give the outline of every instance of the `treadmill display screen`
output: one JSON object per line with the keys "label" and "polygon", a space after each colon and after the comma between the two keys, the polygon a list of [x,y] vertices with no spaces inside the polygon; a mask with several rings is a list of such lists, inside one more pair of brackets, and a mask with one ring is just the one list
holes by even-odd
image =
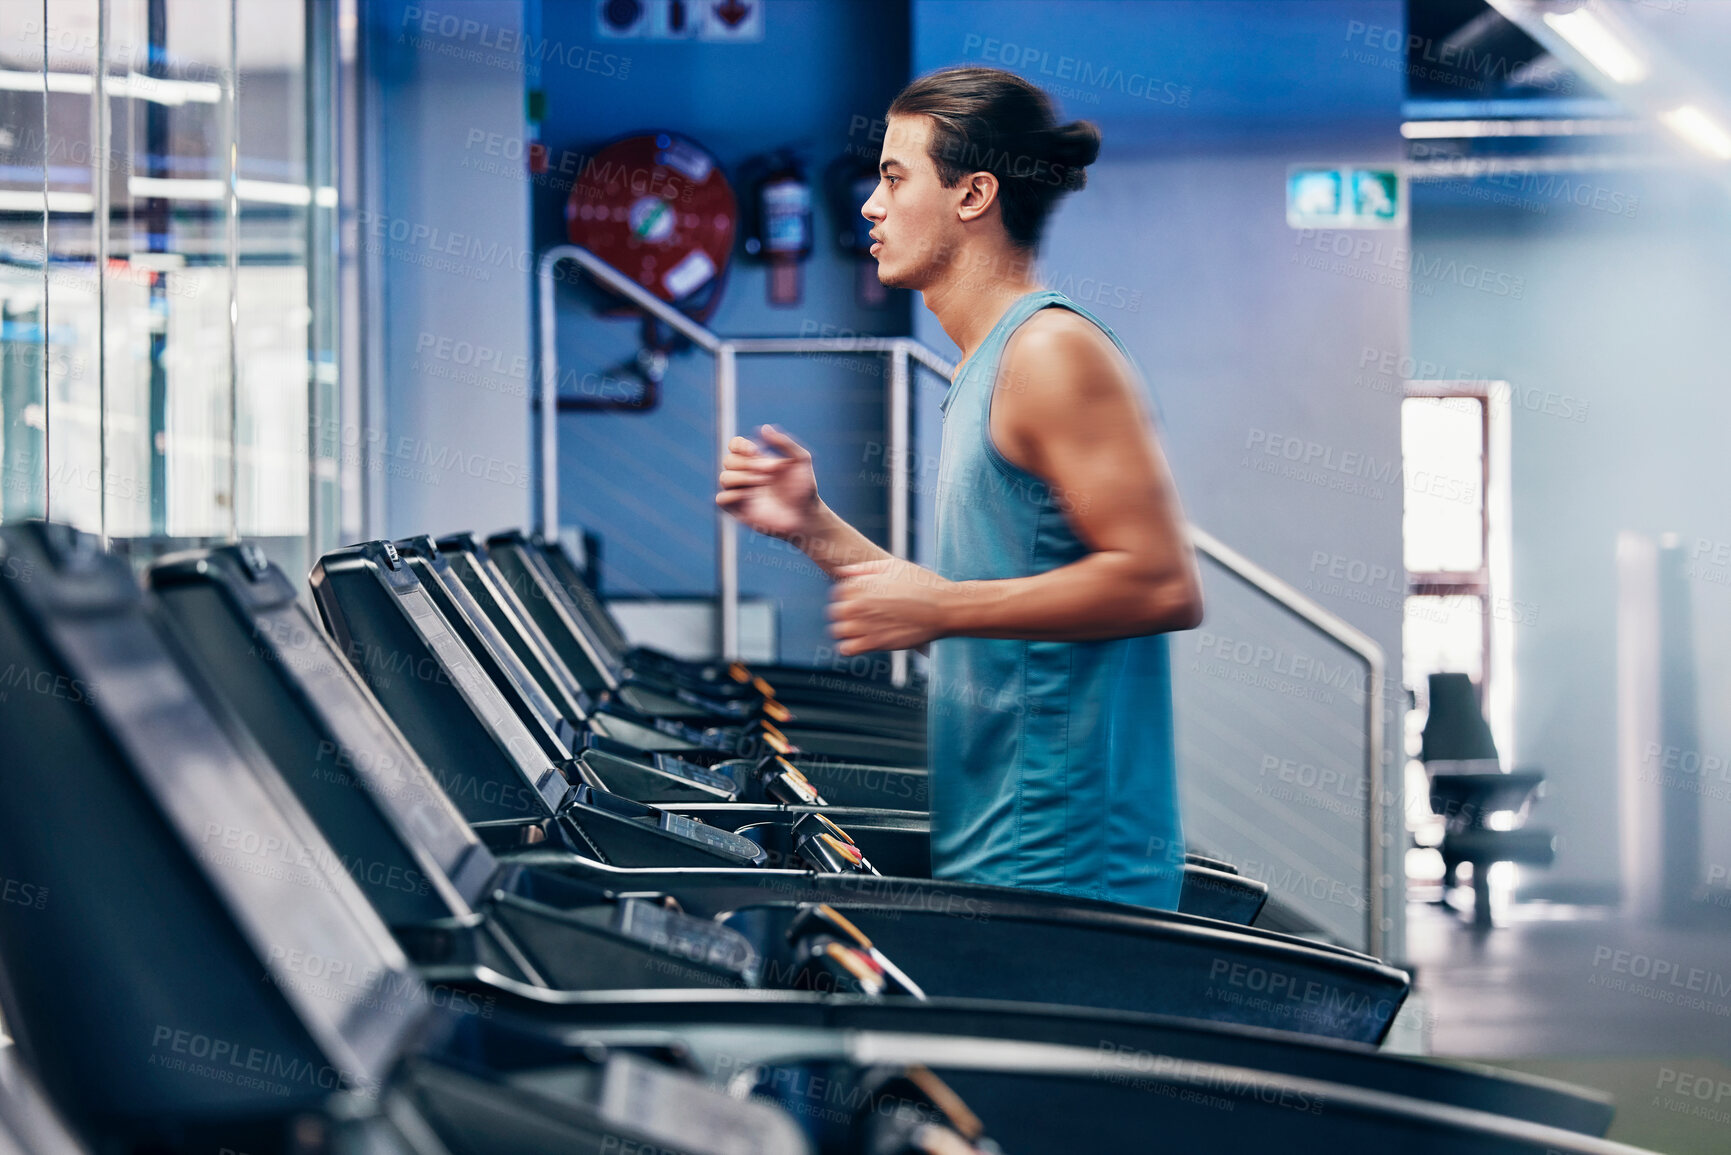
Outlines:
{"label": "treadmill display screen", "polygon": [[763,849],[750,840],[738,834],[705,824],[686,816],[662,811],[659,815],[659,825],[662,830],[690,841],[696,842],[710,849],[755,862],[766,855]]}
{"label": "treadmill display screen", "polygon": [[[480,896],[473,882],[485,882],[492,870],[491,857],[423,764],[384,721],[342,658],[292,597],[272,609],[255,609],[243,620],[237,598],[224,599],[217,584],[234,578],[220,556],[204,567],[199,581],[173,581],[158,589],[159,602],[187,650],[194,655],[335,845],[351,858],[400,865],[404,870],[439,871],[456,883],[466,903]],[[451,913],[421,879],[421,885],[362,885],[390,919],[443,917]],[[429,862],[415,861],[415,844],[424,849]]]}
{"label": "treadmill display screen", "polygon": [[630,720],[607,714],[593,714],[590,718],[590,726],[604,736],[626,744],[638,750],[675,743],[676,748],[685,749],[701,748],[698,743],[684,740]]}
{"label": "treadmill display screen", "polygon": [[713,713],[743,719],[749,716],[751,705],[745,702],[727,701],[706,698],[688,689],[679,688],[674,691],[677,700]]}
{"label": "treadmill display screen", "polygon": [[418,632],[499,745],[523,775],[539,792],[550,810],[556,810],[566,788],[562,777],[551,768],[534,738],[510,708],[497,688],[483,675],[462,643],[451,633],[441,614],[419,586],[395,591]]}
{"label": "treadmill display screen", "polygon": [[[732,775],[693,763],[669,754],[655,753],[647,755],[647,764],[664,774],[732,794],[738,793],[740,782]],[[643,748],[591,730],[583,735],[583,747],[641,765],[645,763],[646,753]]]}
{"label": "treadmill display screen", "polygon": [[738,932],[714,922],[670,910],[649,900],[632,898],[622,901],[615,910],[614,929],[619,933],[662,952],[705,965],[729,970],[750,981],[755,979],[758,961],[756,952],[749,940]]}
{"label": "treadmill display screen", "polygon": [[732,777],[698,765],[664,754],[654,754],[653,761],[655,768],[668,775],[731,793],[737,792],[738,784]]}
{"label": "treadmill display screen", "polygon": [[665,718],[653,718],[654,728],[661,734],[701,748],[721,750],[729,748],[732,744],[731,736],[723,732],[710,733],[698,730],[694,727]]}

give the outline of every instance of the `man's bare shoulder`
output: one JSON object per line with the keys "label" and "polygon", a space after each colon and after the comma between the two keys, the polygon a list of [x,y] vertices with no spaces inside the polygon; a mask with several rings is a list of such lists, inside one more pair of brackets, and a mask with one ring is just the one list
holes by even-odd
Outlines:
{"label": "man's bare shoulder", "polygon": [[1109,336],[1096,324],[1068,308],[1053,307],[1040,310],[1019,327],[1007,344],[1000,372],[1000,391],[1013,391],[1035,402],[1063,403],[1081,398],[1123,393],[1136,387],[1132,369]]}

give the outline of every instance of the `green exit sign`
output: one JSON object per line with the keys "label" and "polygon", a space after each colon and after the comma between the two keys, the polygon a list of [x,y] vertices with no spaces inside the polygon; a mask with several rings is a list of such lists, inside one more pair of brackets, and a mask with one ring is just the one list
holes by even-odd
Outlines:
{"label": "green exit sign", "polygon": [[1389,228],[1404,225],[1406,220],[1406,188],[1398,170],[1391,168],[1310,165],[1290,167],[1287,178],[1287,219],[1290,226],[1296,228]]}

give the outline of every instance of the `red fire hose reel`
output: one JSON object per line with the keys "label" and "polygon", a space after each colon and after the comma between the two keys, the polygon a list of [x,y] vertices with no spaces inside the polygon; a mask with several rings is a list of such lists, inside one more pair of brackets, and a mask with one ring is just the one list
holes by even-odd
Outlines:
{"label": "red fire hose reel", "polygon": [[[599,150],[579,176],[566,206],[568,237],[658,296],[700,321],[708,319],[719,303],[738,222],[738,205],[716,158],[694,142],[677,134],[664,132],[623,138]],[[643,347],[633,362],[619,368],[642,382],[640,394],[626,399],[561,397],[560,409],[650,409],[656,404],[658,387],[678,338],[666,325],[644,317]],[[626,306],[608,311],[627,314],[633,311]]]}

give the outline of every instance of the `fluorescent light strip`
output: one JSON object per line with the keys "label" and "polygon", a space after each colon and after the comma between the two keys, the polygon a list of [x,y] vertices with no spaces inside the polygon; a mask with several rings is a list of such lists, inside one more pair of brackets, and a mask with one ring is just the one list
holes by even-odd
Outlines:
{"label": "fluorescent light strip", "polygon": [[312,202],[312,193],[308,186],[289,183],[244,179],[236,179],[236,193],[242,201],[264,202],[294,206],[306,206]]}
{"label": "fluorescent light strip", "polygon": [[1648,70],[1646,64],[1589,8],[1583,7],[1567,12],[1546,12],[1543,17],[1544,22],[1561,36],[1596,69],[1615,83],[1632,86],[1646,78]]}
{"label": "fluorescent light strip", "polygon": [[143,177],[134,176],[128,179],[127,186],[129,194],[134,198],[154,197],[189,200],[214,201],[224,196],[224,182],[219,180]]}
{"label": "fluorescent light strip", "polygon": [[[76,73],[50,72],[46,74],[46,87],[49,92],[89,94],[94,91],[94,79],[91,75]],[[0,69],[0,91],[42,92],[45,86],[44,73]]]}
{"label": "fluorescent light strip", "polygon": [[[315,203],[322,207],[336,207],[338,203],[337,189],[324,185],[313,191],[307,186],[288,183],[242,179],[236,181],[240,201],[302,207]],[[127,185],[129,194],[134,198],[155,197],[184,200],[219,201],[226,194],[223,181],[174,178],[131,177]],[[47,209],[53,212],[93,212],[95,206],[94,197],[89,193],[50,191],[47,195]],[[44,195],[40,190],[0,190],[0,211],[43,211]]]}
{"label": "fluorescent light strip", "polygon": [[[81,212],[88,213],[94,211],[94,199],[89,193],[50,191],[46,193],[46,209],[51,212]],[[15,211],[44,212],[44,191],[0,190],[0,211]]]}
{"label": "fluorescent light strip", "polygon": [[[241,201],[297,206],[305,206],[315,202],[324,207],[334,207],[337,202],[337,191],[331,186],[320,187],[316,192],[305,185],[238,178],[235,191]],[[128,182],[128,191],[134,197],[160,197],[185,200],[218,201],[225,195],[225,184],[222,180],[204,179],[132,177]]]}
{"label": "fluorescent light strip", "polygon": [[1604,156],[1567,155],[1553,156],[1451,158],[1439,160],[1411,161],[1400,167],[1408,181],[1455,181],[1486,176],[1561,173],[1638,172],[1671,170],[1678,165],[1676,159],[1662,156]]}
{"label": "fluorescent light strip", "polygon": [[[195,103],[215,104],[222,100],[222,86],[214,82],[189,81],[151,77],[135,73],[109,77],[106,86],[110,95],[143,100],[173,106]],[[45,82],[48,92],[89,95],[95,92],[94,74],[66,72],[43,73],[15,70],[0,70],[0,91],[42,92]]]}
{"label": "fluorescent light strip", "polygon": [[124,77],[110,77],[107,89],[115,96],[125,96],[175,106],[190,103],[216,104],[222,100],[223,88],[219,83],[204,81],[188,81],[151,77],[136,73],[131,73]]}
{"label": "fluorescent light strip", "polygon": [[1459,120],[1415,120],[1402,122],[1401,133],[1406,139],[1452,139],[1494,137],[1531,137],[1620,134],[1640,131],[1641,122],[1628,119],[1463,119]]}
{"label": "fluorescent light strip", "polygon": [[247,179],[242,178],[236,182],[238,196],[243,201],[273,203],[294,206],[304,206],[315,203],[322,207],[336,207],[338,203],[337,190],[330,186],[322,186],[314,190],[307,186],[298,184]]}
{"label": "fluorescent light strip", "polygon": [[1705,154],[1721,160],[1731,159],[1731,135],[1705,112],[1695,105],[1685,105],[1659,114],[1660,121],[1693,147]]}

